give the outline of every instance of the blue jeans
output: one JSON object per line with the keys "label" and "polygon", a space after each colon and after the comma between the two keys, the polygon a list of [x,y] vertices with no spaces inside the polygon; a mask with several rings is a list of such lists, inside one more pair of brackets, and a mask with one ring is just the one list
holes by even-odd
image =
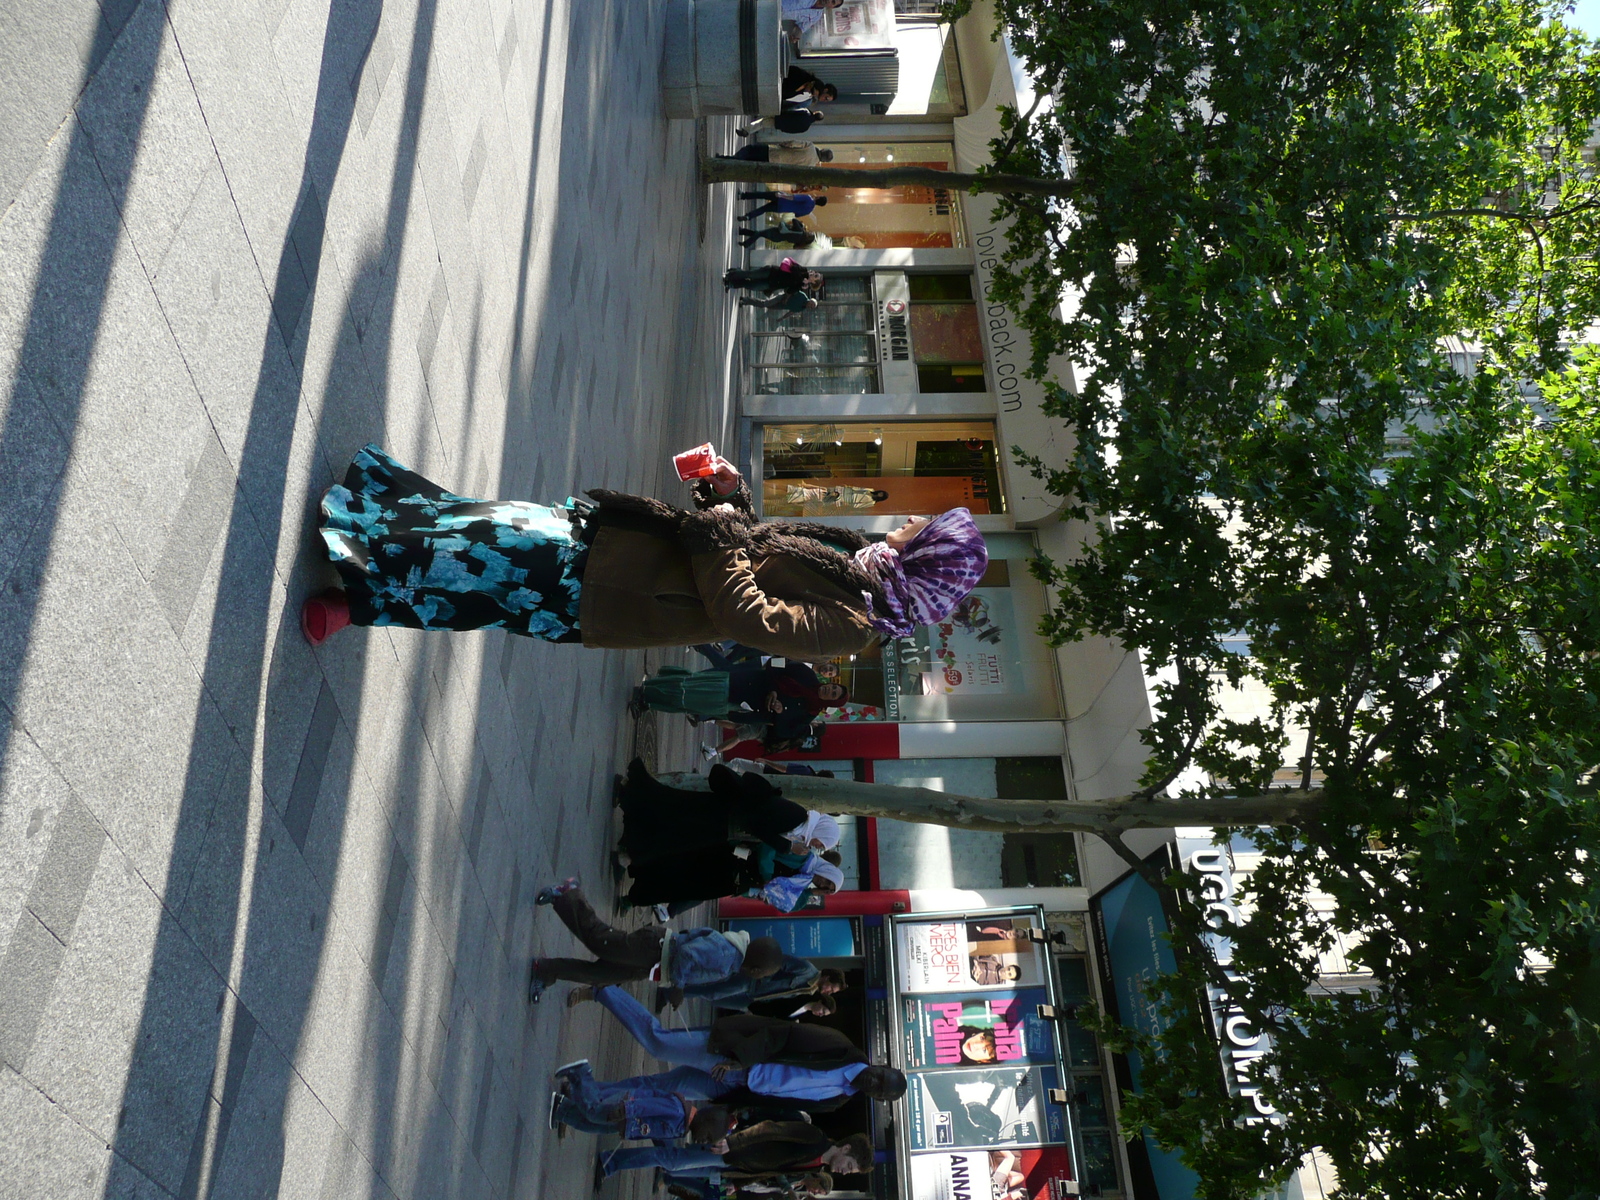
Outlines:
{"label": "blue jeans", "polygon": [[602,1156],[604,1174],[608,1177],[622,1170],[660,1167],[673,1174],[696,1175],[702,1176],[721,1171],[725,1165],[722,1155],[703,1149],[691,1147],[654,1146],[621,1148]]}
{"label": "blue jeans", "polygon": [[680,1094],[692,1100],[710,1100],[718,1098],[733,1090],[734,1084],[717,1080],[710,1073],[691,1066],[682,1066],[669,1071],[652,1075],[643,1075],[615,1081],[596,1081],[591,1078],[575,1087],[574,1096],[578,1103],[591,1112],[595,1106],[619,1103],[627,1092],[641,1090]]}
{"label": "blue jeans", "polygon": [[556,1113],[557,1120],[578,1131],[600,1134],[615,1133],[619,1130],[617,1119],[606,1120],[605,1115],[612,1105],[604,1104],[592,1106],[584,1104],[576,1088],[574,1095],[562,1097],[557,1106]]}
{"label": "blue jeans", "polygon": [[709,1029],[671,1030],[664,1027],[656,1017],[630,994],[618,987],[610,986],[596,990],[595,999],[616,1017],[647,1053],[666,1062],[697,1068],[706,1073],[725,1059],[707,1049]]}

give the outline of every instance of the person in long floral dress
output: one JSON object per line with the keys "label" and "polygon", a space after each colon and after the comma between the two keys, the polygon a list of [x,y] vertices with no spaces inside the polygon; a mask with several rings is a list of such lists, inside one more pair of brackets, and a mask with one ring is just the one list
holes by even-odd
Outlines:
{"label": "person in long floral dress", "polygon": [[325,594],[308,603],[302,615],[308,637],[315,643],[346,623],[373,626],[396,625],[425,630],[467,630],[496,627],[553,642],[579,642],[580,574],[588,549],[576,535],[567,509],[521,501],[483,501],[451,494],[396,461],[379,447],[369,444],[355,455],[344,482],[329,489],[322,502],[322,537],[344,585],[342,594]]}
{"label": "person in long floral dress", "polygon": [[855,531],[806,522],[762,523],[755,516],[749,487],[732,464],[716,458],[713,476],[694,484],[696,513],[657,500],[599,489],[588,492],[593,504],[571,499],[554,506],[515,500],[481,500],[455,495],[405,467],[374,444],[357,452],[342,484],[329,489],[322,502],[321,539],[344,584],[305,601],[300,615],[305,636],[315,645],[346,625],[398,625],[423,630],[456,631],[495,628],[548,641],[618,649],[693,645],[731,639],[764,653],[815,662],[858,652],[884,634],[899,636],[946,616],[977,584],[988,562],[982,535],[964,507],[932,519],[915,517],[877,543]]}

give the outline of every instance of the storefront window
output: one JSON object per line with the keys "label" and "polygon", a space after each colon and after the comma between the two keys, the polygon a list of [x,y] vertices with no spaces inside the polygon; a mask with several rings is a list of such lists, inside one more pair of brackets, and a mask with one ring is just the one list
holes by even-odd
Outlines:
{"label": "storefront window", "polygon": [[898,19],[896,38],[899,73],[896,91],[888,109],[888,116],[933,114],[938,115],[965,115],[966,106],[957,51],[951,25],[941,22],[937,5],[914,14],[901,6],[904,0],[897,0]]}
{"label": "storefront window", "polygon": [[847,422],[809,425],[768,425],[763,431],[762,498],[764,515],[771,517],[813,517],[932,513],[963,505],[975,513],[1005,512],[993,420],[950,420],[875,424]]}
{"label": "storefront window", "polygon": [[747,345],[748,391],[753,394],[863,394],[879,390],[876,322],[870,276],[830,273],[816,307],[795,314],[776,309],[754,308]]}
{"label": "storefront window", "polygon": [[[827,188],[828,205],[816,209],[809,220],[816,231],[830,235],[836,245],[863,248],[948,248],[968,245],[961,220],[959,195],[947,189],[908,185],[887,189],[833,187]],[[835,151],[833,166],[849,169],[915,165],[950,170],[954,162],[953,147],[948,143],[854,144],[821,142],[818,147]]]}

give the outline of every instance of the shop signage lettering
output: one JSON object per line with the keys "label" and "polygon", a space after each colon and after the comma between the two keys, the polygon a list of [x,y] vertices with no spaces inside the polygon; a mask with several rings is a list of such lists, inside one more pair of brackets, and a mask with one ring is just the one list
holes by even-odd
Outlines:
{"label": "shop signage lettering", "polygon": [[952,1156],[951,1171],[951,1193],[953,1200],[971,1200],[972,1194],[971,1175],[968,1156]]}
{"label": "shop signage lettering", "polygon": [[[1249,1099],[1255,1111],[1246,1117],[1246,1124],[1253,1125],[1282,1120],[1271,1104],[1261,1096],[1259,1086],[1252,1079],[1254,1065],[1271,1050],[1270,1036],[1256,1029],[1248,1016],[1233,1001],[1226,990],[1214,984],[1207,988],[1213,1023],[1220,1037],[1223,1072],[1231,1093]],[[1229,968],[1232,960],[1231,939],[1224,931],[1241,923],[1241,914],[1233,901],[1234,883],[1226,851],[1218,847],[1207,847],[1187,855],[1185,866],[1200,877],[1198,890],[1205,903],[1206,920],[1213,930],[1205,939],[1231,982],[1242,979]]]}
{"label": "shop signage lettering", "polygon": [[993,271],[998,264],[995,254],[1000,234],[992,227],[976,235],[975,245],[978,252],[979,286],[986,313],[986,331],[991,351],[999,400],[1004,412],[1013,413],[1023,409],[1019,363],[1022,339],[1006,306],[990,302]]}
{"label": "shop signage lettering", "polygon": [[908,320],[905,301],[892,298],[881,305],[880,318],[885,328],[884,344],[888,348],[888,360],[899,362],[910,361],[911,353]]}

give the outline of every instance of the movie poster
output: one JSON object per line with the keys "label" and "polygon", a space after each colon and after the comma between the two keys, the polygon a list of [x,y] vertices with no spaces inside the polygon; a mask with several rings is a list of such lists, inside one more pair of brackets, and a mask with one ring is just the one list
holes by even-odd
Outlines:
{"label": "movie poster", "polygon": [[907,1099],[910,1134],[909,1146],[912,1151],[1035,1145],[1066,1142],[1067,1133],[1064,1109],[1048,1102],[1047,1090],[1059,1086],[1055,1067],[1022,1066],[924,1072],[910,1075]]}
{"label": "movie poster", "polygon": [[981,993],[969,995],[904,997],[904,1064],[909,1068],[999,1065],[1010,1063],[1053,1063],[1056,1056],[1049,1022],[1037,1014],[1039,1006],[1048,1003],[1045,988],[1034,988],[1012,993]]}
{"label": "movie poster", "polygon": [[1073,1180],[1067,1147],[1038,1148],[926,1154],[912,1156],[910,1200],[1060,1200],[1078,1194],[1078,1186]]}
{"label": "movie poster", "polygon": [[973,920],[897,923],[897,967],[901,992],[961,992],[984,988],[1009,989],[1042,985],[1045,981],[1041,946],[1028,938],[1033,922],[1027,917],[1004,917]]}

